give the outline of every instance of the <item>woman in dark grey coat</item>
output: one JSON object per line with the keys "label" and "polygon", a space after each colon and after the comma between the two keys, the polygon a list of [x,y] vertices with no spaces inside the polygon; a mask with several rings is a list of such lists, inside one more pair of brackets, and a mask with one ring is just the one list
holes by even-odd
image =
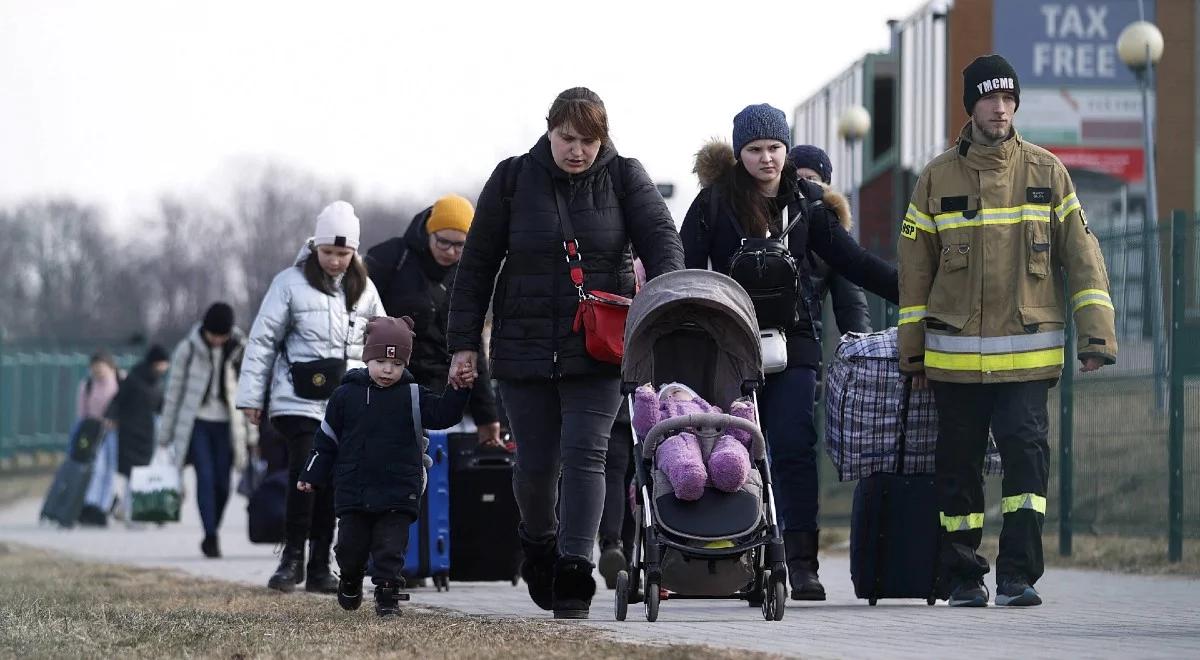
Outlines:
{"label": "woman in dark grey coat", "polygon": [[583,335],[571,329],[580,298],[569,273],[556,195],[564,195],[582,259],[586,288],[632,297],[636,289],[630,244],[644,261],[649,278],[683,267],[683,249],[664,201],[638,160],[621,158],[609,139],[607,115],[600,97],[583,87],[561,93],[550,107],[546,133],[527,154],[505,160],[497,167],[481,193],[452,294],[447,343],[454,354],[451,374],[475,370],[489,300],[494,314],[491,342],[492,375],[498,380],[518,449],[514,486],[522,521],[519,531],[527,558],[520,569],[535,603],[562,618],[586,618],[594,590],[592,557],[604,495],[605,461],[609,432],[621,400],[619,366],[596,361],[587,353]]}

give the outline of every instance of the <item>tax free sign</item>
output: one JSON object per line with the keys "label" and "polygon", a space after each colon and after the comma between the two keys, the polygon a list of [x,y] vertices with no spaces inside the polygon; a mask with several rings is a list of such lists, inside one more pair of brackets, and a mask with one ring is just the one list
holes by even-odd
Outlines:
{"label": "tax free sign", "polygon": [[[1121,30],[1139,18],[1138,0],[1059,1],[1035,0],[997,0],[993,3],[994,51],[1007,59],[1017,72],[1022,87],[1123,87],[1136,85],[1136,78],[1117,56],[1116,42]],[[1146,21],[1154,21],[1155,0],[1144,0]]]}

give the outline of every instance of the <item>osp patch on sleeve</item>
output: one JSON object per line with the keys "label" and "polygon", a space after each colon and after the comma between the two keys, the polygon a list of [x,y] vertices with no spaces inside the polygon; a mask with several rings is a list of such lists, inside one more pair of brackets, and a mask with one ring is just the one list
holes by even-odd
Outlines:
{"label": "osp patch on sleeve", "polygon": [[907,219],[902,223],[901,230],[901,236],[916,241],[918,229],[915,223]]}

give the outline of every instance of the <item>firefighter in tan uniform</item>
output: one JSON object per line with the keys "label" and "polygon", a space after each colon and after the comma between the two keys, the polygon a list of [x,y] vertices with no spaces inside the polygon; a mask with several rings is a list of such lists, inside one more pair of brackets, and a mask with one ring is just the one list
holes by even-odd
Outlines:
{"label": "firefighter in tan uniform", "polygon": [[990,428],[995,437],[1004,465],[1002,512],[1004,517],[997,562],[996,605],[1038,605],[1042,601],[1033,586],[1043,572],[1041,533],[1045,515],[1049,463],[1047,393],[1063,370],[1066,313],[1074,314],[1078,334],[1073,352],[1087,372],[1116,362],[1114,312],[1104,261],[1066,169],[1054,154],[1021,139],[1011,123],[1021,94],[1015,71],[1001,56],[979,57],[964,70],[964,104],[971,117],[954,147],[931,161],[920,176],[902,225],[899,243],[900,312],[899,321],[900,366],[917,387],[932,386],[939,416],[936,474],[943,539],[940,560],[941,573],[951,606],[986,606],[989,596],[982,582],[989,563],[978,554],[984,515],[982,468]]}

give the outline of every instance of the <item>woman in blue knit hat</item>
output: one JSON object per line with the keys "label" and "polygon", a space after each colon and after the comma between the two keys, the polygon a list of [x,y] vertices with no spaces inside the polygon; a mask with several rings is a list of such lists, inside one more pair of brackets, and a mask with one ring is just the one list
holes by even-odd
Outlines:
{"label": "woman in blue knit hat", "polygon": [[[818,579],[817,472],[813,418],[816,375],[822,355],[813,320],[820,317],[819,302],[810,293],[810,251],[855,283],[891,301],[898,301],[897,269],[862,249],[840,224],[819,183],[798,178],[795,166],[787,162],[790,133],[784,112],[768,104],[749,105],[733,118],[733,147],[722,141],[709,142],[697,153],[695,170],[703,187],[689,209],[681,230],[687,268],[710,268],[728,275],[733,257],[745,238],[777,238],[793,223],[799,223],[782,238],[800,273],[801,290],[796,292],[799,319],[780,328],[786,342],[786,367],[767,376],[760,400],[775,481],[776,504],[783,528],[793,600],[825,600],[825,591]],[[768,303],[755,302],[759,320],[780,315],[774,309],[759,309]]]}

